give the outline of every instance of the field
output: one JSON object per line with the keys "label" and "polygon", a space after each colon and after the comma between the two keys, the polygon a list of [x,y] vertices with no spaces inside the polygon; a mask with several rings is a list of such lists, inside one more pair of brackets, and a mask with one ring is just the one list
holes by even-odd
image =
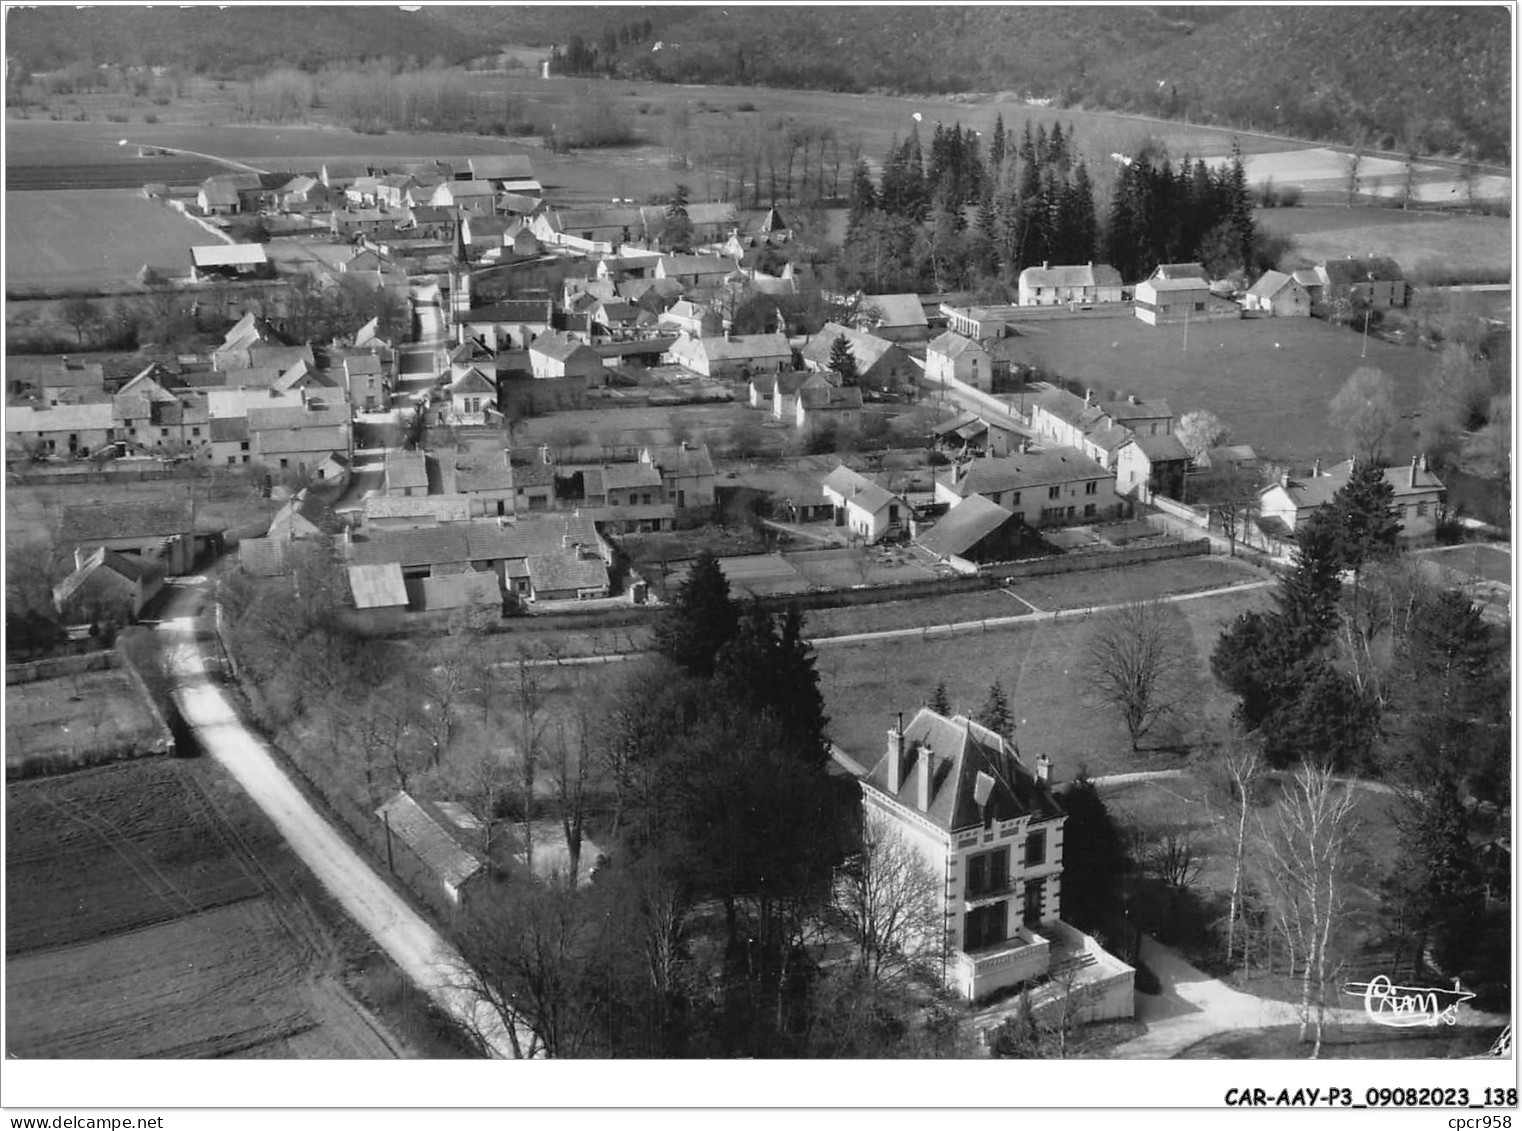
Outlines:
{"label": "field", "polygon": [[91,751],[136,749],[145,754],[170,738],[128,672],[119,668],[7,686],[5,693],[5,760],[8,769],[31,760],[74,763]]}
{"label": "field", "polygon": [[1509,547],[1479,544],[1417,550],[1412,556],[1430,582],[1441,587],[1458,589],[1490,617],[1510,619],[1513,581],[1513,560]]}
{"label": "field", "polygon": [[1502,217],[1411,212],[1393,208],[1300,207],[1257,211],[1257,222],[1268,231],[1292,236],[1295,242],[1292,258],[1310,263],[1349,256],[1383,255],[1393,257],[1407,272],[1419,278],[1424,271],[1484,269],[1499,279],[1511,278],[1511,221]]}
{"label": "field", "polygon": [[[1351,153],[1327,147],[1316,147],[1277,152],[1248,152],[1243,166],[1249,184],[1256,185],[1272,179],[1277,186],[1296,185],[1321,197],[1346,198],[1351,160]],[[1413,173],[1412,198],[1418,203],[1429,205],[1465,205],[1470,191],[1457,174],[1455,167],[1418,162]],[[1405,193],[1406,167],[1404,160],[1366,154],[1358,163],[1358,196],[1400,200]],[[1511,193],[1511,177],[1490,174],[1475,176],[1474,200],[1509,200]]]}
{"label": "field", "polygon": [[152,760],[9,786],[7,810],[6,1041],[9,1054],[30,1057],[252,1056],[369,1058],[395,1056],[398,1047],[337,983],[324,974],[326,943],[304,911],[279,890],[199,779],[204,770],[183,762]]}
{"label": "field", "polygon": [[31,285],[78,286],[131,282],[145,264],[172,270],[176,274],[189,274],[190,247],[219,241],[179,213],[136,192],[118,189],[105,191],[6,192],[5,279],[8,288]]}
{"label": "field", "polygon": [[1362,335],[1309,318],[1267,318],[1190,324],[1186,352],[1183,325],[1151,327],[1136,319],[1075,320],[1030,324],[1012,344],[1011,357],[1103,392],[1121,392],[1166,400],[1177,417],[1195,409],[1210,409],[1230,427],[1234,442],[1252,444],[1261,459],[1307,466],[1314,458],[1341,459],[1348,455],[1346,440],[1329,419],[1328,404],[1352,372],[1361,366],[1379,367],[1394,381],[1396,405],[1403,421],[1392,438],[1392,459],[1397,463],[1409,460],[1414,448],[1414,432],[1405,420],[1419,408],[1422,383],[1435,359],[1426,351],[1369,338],[1365,358]]}
{"label": "field", "polygon": [[[1096,706],[1083,695],[1079,673],[1091,621],[1079,619],[1028,622],[989,632],[926,639],[900,638],[819,648],[817,661],[833,741],[859,760],[875,757],[891,719],[899,710],[909,713],[928,701],[942,681],[957,711],[977,711],[991,683],[1000,682],[1009,697],[1017,724],[1017,741],[1024,756],[1055,755],[1059,777],[1071,777],[1084,765],[1095,775],[1177,766],[1178,753],[1150,748],[1132,754],[1122,724],[1112,710]],[[1171,614],[1186,632],[1191,654],[1188,666],[1198,686],[1190,701],[1190,713],[1202,717],[1224,716],[1232,705],[1208,673],[1208,656],[1222,628],[1240,612],[1265,607],[1266,589],[1171,604]],[[927,600],[923,624],[939,621]],[[1164,734],[1158,742],[1178,737]]]}

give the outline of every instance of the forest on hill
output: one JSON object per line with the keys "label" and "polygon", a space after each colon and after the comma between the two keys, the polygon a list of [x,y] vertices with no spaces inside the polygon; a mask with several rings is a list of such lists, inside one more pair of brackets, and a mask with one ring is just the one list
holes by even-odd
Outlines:
{"label": "forest on hill", "polygon": [[302,9],[260,8],[22,8],[9,12],[8,51],[22,74],[102,63],[175,66],[223,77],[248,78],[278,65],[306,69],[389,58],[399,69],[483,62],[510,45],[542,48],[561,73],[661,81],[911,93],[1011,92],[1061,105],[1122,110],[1397,151],[1510,163],[1512,43],[1509,13],[1502,7],[1168,7],[1136,4],[1109,7],[974,6],[644,7],[546,6]]}

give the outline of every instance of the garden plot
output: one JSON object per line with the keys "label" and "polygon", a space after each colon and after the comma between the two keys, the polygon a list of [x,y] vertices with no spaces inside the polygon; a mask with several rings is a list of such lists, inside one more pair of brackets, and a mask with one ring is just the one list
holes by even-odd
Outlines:
{"label": "garden plot", "polygon": [[810,582],[779,553],[720,558],[719,565],[735,595],[765,596],[806,591],[810,586]]}
{"label": "garden plot", "polygon": [[138,685],[125,670],[118,668],[7,686],[5,693],[5,758],[8,771],[32,760],[76,765],[93,757],[97,752],[144,753],[163,750],[171,738]]}

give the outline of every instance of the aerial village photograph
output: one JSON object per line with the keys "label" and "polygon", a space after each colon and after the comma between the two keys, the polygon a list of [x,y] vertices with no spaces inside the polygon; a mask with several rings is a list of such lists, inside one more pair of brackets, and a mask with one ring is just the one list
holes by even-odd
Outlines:
{"label": "aerial village photograph", "polygon": [[[39,6],[5,10],[5,1054],[8,1066],[52,1060],[895,1059],[1484,1061],[1498,1070],[1465,1106],[1514,1106],[1512,789],[1512,8],[1505,6]],[[1352,1104],[1455,1104],[1403,1069]]]}

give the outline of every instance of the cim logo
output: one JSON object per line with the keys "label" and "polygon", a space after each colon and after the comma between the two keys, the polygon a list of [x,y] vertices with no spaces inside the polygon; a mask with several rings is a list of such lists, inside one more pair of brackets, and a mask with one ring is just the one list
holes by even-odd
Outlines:
{"label": "cim logo", "polygon": [[1345,983],[1341,992],[1363,998],[1365,1011],[1372,1021],[1381,1025],[1398,1028],[1457,1024],[1458,1006],[1476,995],[1462,989],[1457,978],[1452,989],[1394,986],[1388,976],[1379,975],[1366,983]]}

